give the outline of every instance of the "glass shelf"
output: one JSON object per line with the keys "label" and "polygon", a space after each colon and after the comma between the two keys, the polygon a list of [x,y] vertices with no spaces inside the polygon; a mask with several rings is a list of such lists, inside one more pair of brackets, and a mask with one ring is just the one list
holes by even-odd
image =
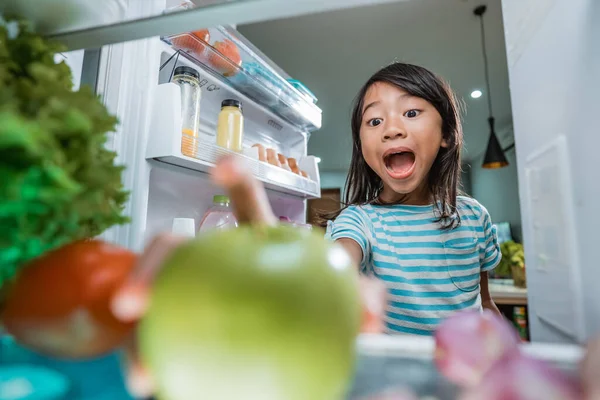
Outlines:
{"label": "glass shelf", "polygon": [[260,56],[258,51],[233,28],[223,27],[217,27],[161,38],[168,44],[195,63],[219,77],[230,86],[261,104],[299,128],[310,132],[320,129],[322,121],[322,112],[314,103],[314,98],[309,93],[299,90],[290,83],[289,78],[281,75],[271,61]]}

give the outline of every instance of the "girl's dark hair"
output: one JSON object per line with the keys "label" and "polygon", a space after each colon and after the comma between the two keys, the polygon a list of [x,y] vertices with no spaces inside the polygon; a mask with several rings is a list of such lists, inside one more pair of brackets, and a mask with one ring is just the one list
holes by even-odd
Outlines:
{"label": "girl's dark hair", "polygon": [[442,117],[442,134],[448,148],[441,147],[428,175],[428,184],[436,210],[436,214],[443,229],[451,229],[460,225],[460,218],[457,212],[456,203],[461,170],[460,155],[463,142],[463,136],[458,103],[452,90],[444,80],[423,67],[404,63],[393,63],[374,74],[360,90],[354,102],[351,119],[353,146],[352,157],[349,171],[346,181],[346,188],[344,198],[345,206],[336,212],[322,216],[327,220],[336,218],[348,205],[381,204],[379,196],[383,188],[382,180],[367,164],[362,154],[360,132],[365,95],[372,85],[379,82],[387,83],[402,89],[411,95],[424,99],[434,106]]}

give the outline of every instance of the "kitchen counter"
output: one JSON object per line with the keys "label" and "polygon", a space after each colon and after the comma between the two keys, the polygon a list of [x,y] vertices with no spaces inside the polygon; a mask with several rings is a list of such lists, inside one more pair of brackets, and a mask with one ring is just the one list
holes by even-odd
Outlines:
{"label": "kitchen counter", "polygon": [[528,302],[527,297],[527,288],[518,288],[511,284],[499,283],[494,282],[494,280],[490,280],[489,284],[489,288],[492,298],[496,304],[507,305],[527,305]]}

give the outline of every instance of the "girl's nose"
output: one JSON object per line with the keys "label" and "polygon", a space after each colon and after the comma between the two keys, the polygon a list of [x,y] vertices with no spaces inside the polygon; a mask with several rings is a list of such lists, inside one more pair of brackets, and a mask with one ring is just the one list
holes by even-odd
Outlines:
{"label": "girl's nose", "polygon": [[401,126],[397,124],[395,125],[390,126],[390,128],[385,131],[383,137],[383,141],[393,140],[399,138],[405,138],[406,136],[406,130]]}

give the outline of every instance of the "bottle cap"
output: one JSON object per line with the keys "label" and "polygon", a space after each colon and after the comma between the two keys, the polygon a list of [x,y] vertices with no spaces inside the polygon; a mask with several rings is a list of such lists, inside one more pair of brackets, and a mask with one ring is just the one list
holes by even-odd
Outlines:
{"label": "bottle cap", "polygon": [[241,102],[237,100],[233,99],[227,99],[222,102],[222,108],[225,107],[236,107],[240,109],[241,111],[242,107]]}
{"label": "bottle cap", "polygon": [[200,77],[199,73],[194,69],[190,67],[184,66],[180,66],[174,69],[174,76],[181,75],[188,76],[197,79],[201,78]]}
{"label": "bottle cap", "polygon": [[223,195],[215,195],[213,198],[213,203],[224,203],[228,204],[230,203],[230,199],[227,196]]}

